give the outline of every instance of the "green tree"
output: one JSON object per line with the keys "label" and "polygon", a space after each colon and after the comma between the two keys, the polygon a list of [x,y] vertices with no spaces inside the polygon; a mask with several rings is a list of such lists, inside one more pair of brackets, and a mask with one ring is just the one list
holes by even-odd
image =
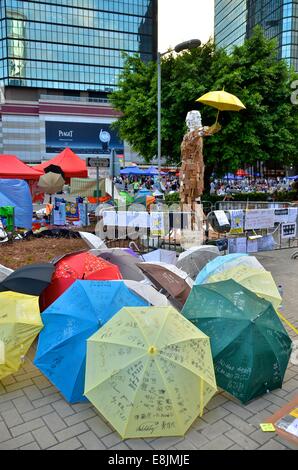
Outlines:
{"label": "green tree", "polygon": [[[202,112],[203,125],[210,125],[215,121],[216,109],[199,104],[195,100],[205,92],[224,88],[239,97],[247,109],[240,112],[221,112],[219,121],[223,129],[212,137],[205,138],[204,153],[207,178],[214,169],[221,173],[241,167],[244,163],[253,164],[257,161],[273,160],[285,164],[297,162],[298,134],[297,129],[298,107],[293,105],[290,100],[291,91],[290,83],[298,77],[288,66],[285,61],[276,59],[276,42],[265,38],[261,28],[257,26],[252,37],[228,55],[222,50],[216,50],[211,41],[199,48],[184,52],[176,56],[171,53],[162,59],[162,153],[170,163],[180,164],[180,147],[185,131],[185,118],[188,111],[198,109]],[[143,64],[138,57],[128,57],[119,82],[119,88],[110,97],[115,108],[122,112],[122,116],[115,124],[122,138],[128,141],[134,150],[142,154],[148,162],[156,155],[157,145],[157,69],[155,63]]]}

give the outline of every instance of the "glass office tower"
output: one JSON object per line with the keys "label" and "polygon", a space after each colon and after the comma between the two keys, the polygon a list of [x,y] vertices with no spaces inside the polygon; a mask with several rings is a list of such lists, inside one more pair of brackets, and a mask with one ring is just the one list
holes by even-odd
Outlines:
{"label": "glass office tower", "polygon": [[1,1],[0,32],[0,77],[6,86],[78,91],[109,92],[115,89],[119,74],[123,66],[122,51],[131,54],[138,53],[144,61],[155,59],[157,47],[157,0],[34,0],[30,1],[12,0]]}
{"label": "glass office tower", "polygon": [[253,29],[256,25],[261,25],[265,31],[265,35],[269,38],[275,38],[278,43],[278,58],[284,58],[298,71],[298,0],[215,0],[215,41],[218,47],[223,47],[229,50],[236,45],[242,44],[245,38],[251,37]]}

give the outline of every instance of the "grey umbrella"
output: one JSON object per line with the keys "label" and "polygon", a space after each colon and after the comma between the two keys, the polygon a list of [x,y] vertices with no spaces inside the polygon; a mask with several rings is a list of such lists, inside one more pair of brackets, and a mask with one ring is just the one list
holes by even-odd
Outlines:
{"label": "grey umbrella", "polygon": [[208,262],[219,256],[219,252],[220,251],[216,252],[213,246],[211,250],[207,245],[203,247],[191,248],[180,255],[177,262],[177,267],[184,271],[194,280],[198,274]]}
{"label": "grey umbrella", "polygon": [[146,279],[144,275],[137,265],[140,261],[138,257],[133,256],[120,248],[110,248],[112,249],[98,250],[90,250],[90,254],[91,253],[112,263],[118,266],[121,273],[124,279],[138,281],[142,281]]}

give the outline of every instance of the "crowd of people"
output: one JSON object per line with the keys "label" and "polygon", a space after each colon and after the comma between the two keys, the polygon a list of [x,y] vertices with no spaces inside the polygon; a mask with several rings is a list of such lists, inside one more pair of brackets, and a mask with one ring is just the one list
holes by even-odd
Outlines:
{"label": "crowd of people", "polygon": [[[255,178],[241,177],[236,177],[236,179],[229,179],[211,178],[210,183],[210,194],[219,196],[234,195],[238,193],[252,193],[256,192],[263,193],[268,193],[268,195],[272,195],[276,192],[281,192],[294,190],[297,185],[297,180],[284,177],[275,177],[263,178],[259,177]],[[152,191],[158,189],[165,193],[178,192],[180,185],[178,175],[169,173],[170,174],[163,175],[159,186],[156,177],[148,176],[120,176],[114,179],[114,181],[120,189],[136,194],[139,190],[144,189]]]}
{"label": "crowd of people", "polygon": [[295,184],[295,180],[291,180],[285,177],[267,178],[252,178],[245,177],[237,179],[225,179],[221,180],[216,178],[211,180],[210,187],[210,194],[221,196],[237,194],[238,193],[255,193],[253,192],[266,193],[272,195],[277,192],[281,192],[290,191],[294,189]]}

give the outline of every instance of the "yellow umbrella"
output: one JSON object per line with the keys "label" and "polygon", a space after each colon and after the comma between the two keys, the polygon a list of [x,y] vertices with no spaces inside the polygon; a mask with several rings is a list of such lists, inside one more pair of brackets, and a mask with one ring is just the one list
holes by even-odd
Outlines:
{"label": "yellow umbrella", "polygon": [[234,267],[215,274],[208,277],[207,282],[210,283],[232,279],[253,292],[257,295],[271,302],[274,308],[278,309],[281,303],[282,299],[275,282],[270,272],[262,269],[254,268],[244,265],[238,265]]}
{"label": "yellow umbrella", "polygon": [[205,94],[196,100],[199,102],[218,109],[218,112],[216,121],[217,123],[219,112],[222,111],[239,111],[246,108],[239,98],[223,90],[218,91],[212,91]]}
{"label": "yellow umbrella", "polygon": [[21,365],[23,357],[27,352],[35,338],[43,326],[39,311],[38,297],[8,291],[0,293],[0,380],[9,375],[17,371]]}
{"label": "yellow umbrella", "polygon": [[123,438],[169,436],[184,435],[187,430],[198,415],[202,415],[203,409],[217,390],[210,346],[209,338],[187,320],[172,307],[128,307],[122,309],[96,333],[87,342],[87,355],[85,393],[87,397]]}

